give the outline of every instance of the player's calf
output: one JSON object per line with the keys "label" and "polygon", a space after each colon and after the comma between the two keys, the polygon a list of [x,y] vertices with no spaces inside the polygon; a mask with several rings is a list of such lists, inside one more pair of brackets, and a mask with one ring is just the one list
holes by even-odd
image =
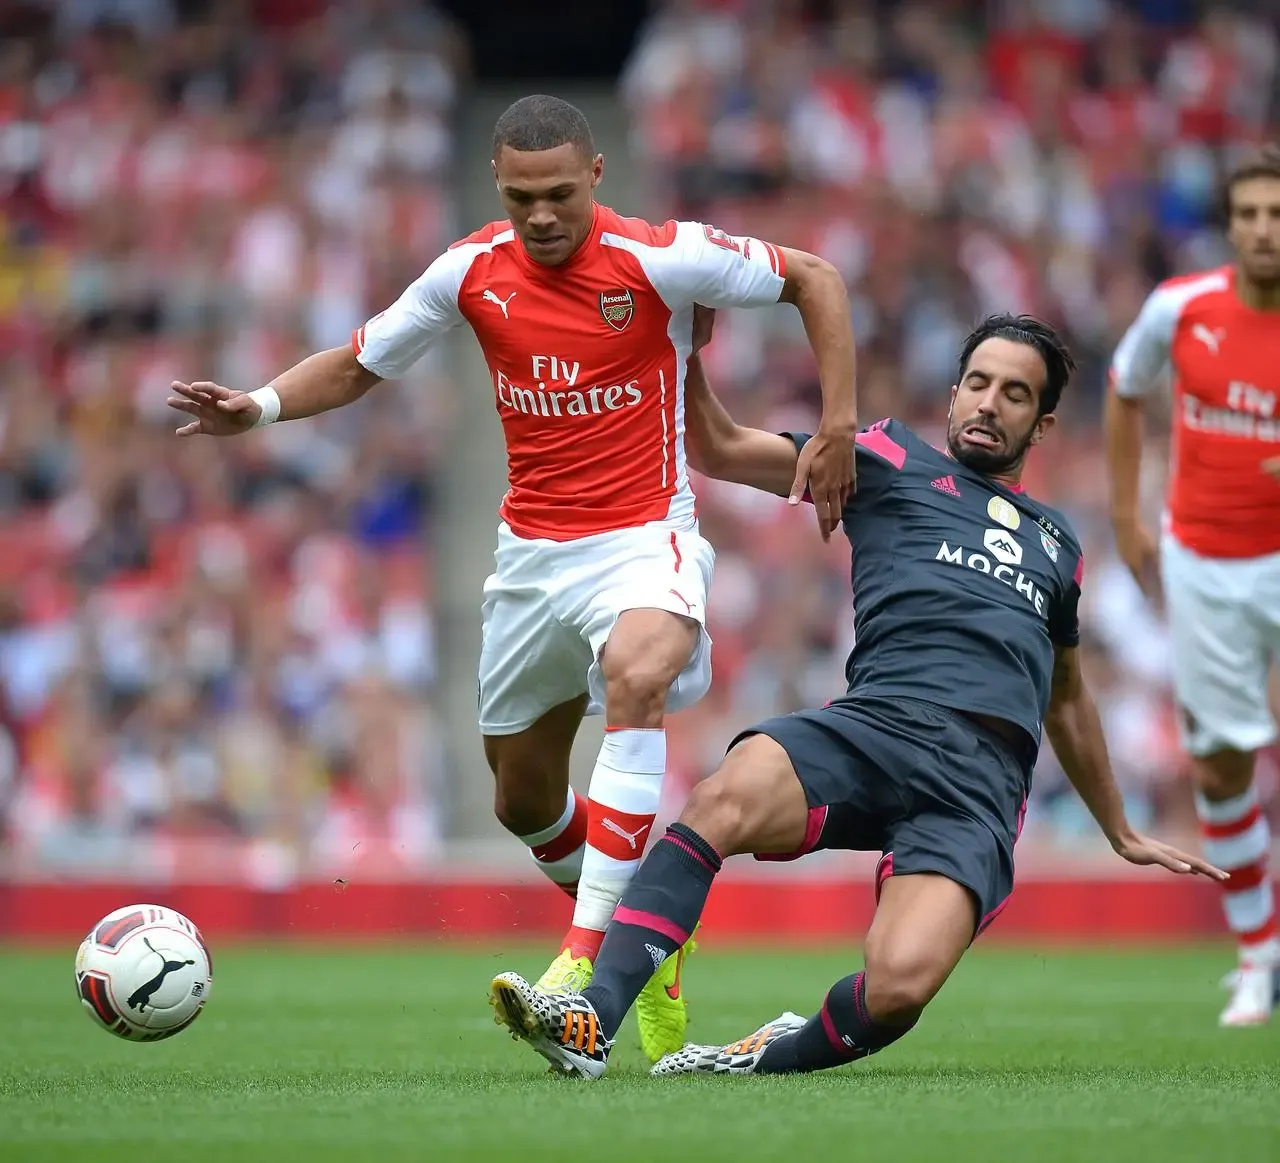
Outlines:
{"label": "player's calf", "polygon": [[866,1004],[872,1019],[893,1025],[912,1025],[948,978],[973,939],[978,923],[977,905],[970,891],[944,875],[930,873],[890,876],[883,885],[880,901],[864,947]]}
{"label": "player's calf", "polygon": [[586,707],[585,696],[553,708],[525,730],[509,735],[491,735],[484,738],[485,755],[495,778],[494,811],[499,823],[529,848],[541,871],[570,896],[576,894],[587,837],[587,802],[569,787],[569,757],[573,739]]}

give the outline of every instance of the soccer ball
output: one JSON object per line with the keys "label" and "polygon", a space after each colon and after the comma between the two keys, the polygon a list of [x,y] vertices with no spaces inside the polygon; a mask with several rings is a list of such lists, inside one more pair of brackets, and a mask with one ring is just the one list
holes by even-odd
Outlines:
{"label": "soccer ball", "polygon": [[212,980],[211,955],[198,929],[188,918],[173,910],[158,905],[140,904],[118,909],[99,921],[81,943],[75,960],[76,991],[88,1015],[98,1026],[124,1039],[153,1042],[177,1034],[194,1022],[208,997]]}

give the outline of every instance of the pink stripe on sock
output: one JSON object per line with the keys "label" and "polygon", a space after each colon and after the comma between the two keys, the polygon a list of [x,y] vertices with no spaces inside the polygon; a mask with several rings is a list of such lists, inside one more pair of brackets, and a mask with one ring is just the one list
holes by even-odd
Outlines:
{"label": "pink stripe on sock", "polygon": [[690,934],[668,919],[659,915],[629,908],[619,904],[613,914],[612,923],[624,924],[651,929],[674,941],[677,946],[682,946],[688,941]]}
{"label": "pink stripe on sock", "polygon": [[824,1030],[832,1047],[843,1056],[848,1056],[852,1050],[843,1042],[836,1029],[830,1014],[825,998],[820,1012]]}
{"label": "pink stripe on sock", "polygon": [[714,875],[717,871],[712,864],[690,844],[681,837],[668,833],[663,838],[663,842],[668,842],[680,847],[696,859]]}

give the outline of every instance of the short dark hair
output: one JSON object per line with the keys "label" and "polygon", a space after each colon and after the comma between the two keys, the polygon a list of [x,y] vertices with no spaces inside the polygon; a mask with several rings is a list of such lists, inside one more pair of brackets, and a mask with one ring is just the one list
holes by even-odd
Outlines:
{"label": "short dark hair", "polygon": [[958,382],[963,380],[970,360],[977,347],[988,339],[998,338],[1033,347],[1041,357],[1046,369],[1046,381],[1039,400],[1039,415],[1051,414],[1057,409],[1063,391],[1076,365],[1064,341],[1051,326],[1029,315],[1014,315],[1009,312],[989,316],[968,335],[961,348],[958,366]]}
{"label": "short dark hair", "polygon": [[1243,182],[1259,178],[1269,178],[1280,181],[1280,145],[1268,144],[1245,156],[1228,174],[1224,180],[1222,198],[1222,210],[1224,218],[1229,222],[1232,212],[1232,199],[1236,186]]}
{"label": "short dark hair", "polygon": [[589,124],[584,114],[575,106],[559,98],[543,94],[535,94],[521,98],[508,107],[497,120],[493,134],[492,155],[495,159],[503,146],[520,151],[539,151],[552,149],[567,143],[575,146],[588,158],[594,157],[596,152]]}

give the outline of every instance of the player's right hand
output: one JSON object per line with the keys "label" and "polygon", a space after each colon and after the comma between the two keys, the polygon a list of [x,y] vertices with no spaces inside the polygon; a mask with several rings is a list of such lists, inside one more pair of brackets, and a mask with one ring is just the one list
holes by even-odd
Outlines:
{"label": "player's right hand", "polygon": [[245,392],[226,388],[211,382],[195,382],[190,384],[174,381],[170,388],[179,395],[167,397],[168,407],[194,418],[176,429],[176,434],[181,437],[200,434],[218,436],[236,435],[253,428],[261,413],[260,406]]}
{"label": "player's right hand", "polygon": [[1117,548],[1120,557],[1143,592],[1149,599],[1159,602],[1158,552],[1156,539],[1150,530],[1139,521],[1134,520],[1117,520],[1113,524]]}

